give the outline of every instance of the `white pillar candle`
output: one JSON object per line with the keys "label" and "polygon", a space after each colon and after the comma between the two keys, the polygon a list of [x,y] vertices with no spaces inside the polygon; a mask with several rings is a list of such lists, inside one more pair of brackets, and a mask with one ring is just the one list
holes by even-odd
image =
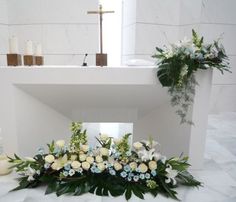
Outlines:
{"label": "white pillar candle", "polygon": [[36,51],[35,55],[38,56],[42,56],[42,46],[39,42],[36,46]]}
{"label": "white pillar candle", "polygon": [[12,36],[9,40],[9,53],[12,54],[17,54],[18,52],[18,38],[16,36]]}
{"label": "white pillar candle", "polygon": [[8,162],[8,158],[4,155],[0,155],[0,175],[6,175],[8,174],[13,170],[9,168],[11,165],[12,164]]}
{"label": "white pillar candle", "polygon": [[25,55],[33,55],[33,42],[30,40],[29,39],[26,43],[25,51]]}

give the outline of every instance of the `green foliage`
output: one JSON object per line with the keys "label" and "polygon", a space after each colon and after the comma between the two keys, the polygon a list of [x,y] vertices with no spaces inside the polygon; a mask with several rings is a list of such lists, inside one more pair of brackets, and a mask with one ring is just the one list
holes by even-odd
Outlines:
{"label": "green foliage", "polygon": [[126,160],[127,158],[127,152],[131,151],[130,150],[129,138],[132,134],[129,133],[129,134],[124,135],[120,142],[115,146],[117,146],[117,150],[120,154],[120,157],[122,160]]}
{"label": "green foliage", "polygon": [[193,124],[191,120],[187,116],[189,111],[192,104],[195,93],[195,86],[198,84],[195,78],[195,74],[197,70],[202,69],[204,70],[212,68],[218,69],[222,73],[225,71],[230,72],[229,67],[228,57],[225,52],[224,48],[219,42],[219,40],[215,41],[211,44],[204,44],[204,38],[199,36],[193,29],[192,32],[192,40],[183,40],[175,44],[171,44],[170,47],[163,49],[156,47],[156,54],[151,57],[158,59],[157,60],[158,69],[157,72],[157,76],[160,82],[164,87],[168,87],[168,91],[171,97],[171,102],[172,106],[177,107],[176,113],[181,117],[181,123]]}

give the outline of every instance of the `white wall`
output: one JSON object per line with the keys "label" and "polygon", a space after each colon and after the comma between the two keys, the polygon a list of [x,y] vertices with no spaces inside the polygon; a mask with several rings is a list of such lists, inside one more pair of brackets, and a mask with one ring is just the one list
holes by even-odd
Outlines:
{"label": "white wall", "polygon": [[[81,65],[85,53],[89,53],[88,60],[88,65],[95,65],[95,54],[98,50],[98,15],[88,15],[86,11],[93,10],[97,10],[98,6],[98,0],[72,0],[68,1],[64,0],[39,0],[35,1],[29,0],[7,0],[8,7],[9,29],[9,36],[14,35],[18,36],[20,53],[24,53],[25,41],[32,40],[37,43],[42,43],[43,48],[43,52],[45,56],[45,64],[50,65]],[[5,39],[1,37],[2,40],[6,41]],[[4,49],[4,54],[7,52]],[[2,12],[2,6],[0,9]]]}
{"label": "white wall", "polygon": [[123,6],[124,13],[123,14],[123,39],[122,60],[123,64],[127,60],[136,58],[152,60],[151,55],[153,55],[156,46],[162,47],[164,45],[181,39],[185,36],[191,37],[191,31],[193,28],[203,35],[208,43],[219,37],[223,32],[223,43],[230,58],[230,61],[233,73],[232,74],[226,73],[222,76],[218,71],[214,71],[212,91],[210,107],[210,113],[218,113],[228,111],[236,111],[236,38],[235,40],[236,32],[236,0],[170,0],[148,0],[133,0],[131,1],[124,1]]}
{"label": "white wall", "polygon": [[0,65],[6,65],[6,57],[5,55],[8,49],[8,23],[7,6],[7,0],[0,0]]}

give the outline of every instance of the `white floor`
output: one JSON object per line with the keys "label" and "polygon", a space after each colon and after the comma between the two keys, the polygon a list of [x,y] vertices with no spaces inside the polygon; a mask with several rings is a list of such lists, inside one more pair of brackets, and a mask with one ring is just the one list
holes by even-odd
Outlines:
{"label": "white floor", "polygon": [[179,197],[181,198],[183,202],[236,202],[236,113],[225,113],[220,115],[209,115],[207,135],[205,154],[205,158],[204,167],[202,171],[196,171],[192,172],[198,179],[204,183],[204,187],[197,189],[181,189]]}

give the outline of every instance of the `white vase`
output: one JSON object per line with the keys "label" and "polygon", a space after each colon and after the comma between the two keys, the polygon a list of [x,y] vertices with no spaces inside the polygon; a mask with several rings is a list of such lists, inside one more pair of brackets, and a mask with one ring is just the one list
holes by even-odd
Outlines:
{"label": "white vase", "polygon": [[6,175],[8,174],[13,170],[9,168],[11,165],[8,161],[8,158],[6,156],[2,155],[0,155],[0,175]]}

